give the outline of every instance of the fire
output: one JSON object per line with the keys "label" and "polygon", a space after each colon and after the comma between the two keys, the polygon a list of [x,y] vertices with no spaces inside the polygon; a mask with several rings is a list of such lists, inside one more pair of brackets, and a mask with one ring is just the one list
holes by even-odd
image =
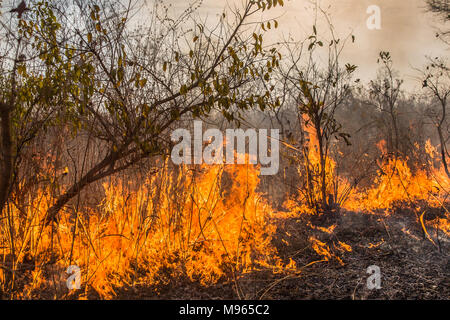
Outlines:
{"label": "fire", "polygon": [[384,239],[381,239],[381,241],[375,244],[371,243],[368,244],[368,248],[370,249],[377,248],[384,244],[385,243]]}
{"label": "fire", "polygon": [[[160,163],[160,170],[147,176],[144,183],[139,186],[115,176],[103,184],[104,198],[97,207],[87,208],[83,207],[78,211],[65,209],[56,228],[44,227],[42,222],[48,209],[54,203],[50,186],[39,188],[26,199],[25,210],[20,210],[11,203],[8,208],[12,217],[13,225],[2,224],[0,231],[0,255],[5,261],[14,254],[16,263],[8,265],[12,269],[24,264],[30,269],[28,282],[15,298],[34,297],[39,290],[56,287],[67,295],[65,286],[67,266],[74,265],[81,267],[84,292],[79,298],[86,298],[93,290],[102,298],[113,298],[121,287],[140,285],[152,286],[167,285],[174,279],[186,278],[205,286],[224,280],[235,281],[251,271],[269,269],[275,272],[298,272],[296,262],[290,258],[288,262],[281,258],[273,242],[277,229],[276,219],[297,218],[302,215],[335,214],[336,211],[320,212],[312,204],[321,201],[321,193],[317,184],[312,183],[322,171],[316,135],[309,124],[304,127],[309,137],[303,163],[297,167],[301,175],[307,167],[310,191],[307,196],[295,195],[283,204],[288,213],[276,211],[258,189],[260,182],[259,167],[252,165],[221,165],[171,166],[167,160]],[[409,167],[407,158],[389,158],[379,165],[378,175],[370,188],[353,190],[348,200],[341,204],[341,208],[365,214],[379,210],[388,212],[399,203],[407,203],[420,214],[420,222],[429,240],[436,244],[429,230],[439,229],[450,235],[449,212],[430,221],[424,219],[425,208],[444,208],[450,184],[443,168],[435,168],[436,149],[428,142],[426,146],[429,162],[421,168],[413,170]],[[306,222],[312,232],[320,232],[328,239],[336,239],[325,242],[313,235],[307,235],[311,248],[320,256],[320,260],[309,263],[336,261],[344,266],[340,255],[354,251],[350,245],[335,238],[334,233],[338,225],[322,226]],[[337,163],[328,154],[325,161],[326,177],[326,191],[336,199],[349,188],[349,183],[336,174]],[[0,269],[0,281],[7,283],[10,276],[4,269]],[[384,239],[377,243],[370,243],[366,246],[372,249],[383,245]],[[379,150],[384,150],[385,142],[379,142]],[[60,176],[69,174],[67,167]],[[291,244],[285,240],[281,240],[287,247]]]}
{"label": "fire", "polygon": [[340,245],[342,249],[348,252],[352,252],[352,247],[349,245],[343,242],[339,241],[339,245]]}
{"label": "fire", "polygon": [[331,226],[327,228],[319,226],[315,226],[308,222],[308,225],[311,229],[318,230],[327,234],[332,234],[336,228],[337,226],[336,224],[332,225]]}
{"label": "fire", "polygon": [[[379,163],[378,175],[369,188],[358,188],[336,174],[337,164],[329,154],[325,158],[325,186],[327,195],[337,202],[341,209],[357,212],[363,214],[381,211],[391,215],[396,205],[405,205],[415,210],[418,218],[423,208],[439,208],[445,210],[445,217],[440,217],[430,221],[423,221],[423,214],[417,222],[421,224],[424,230],[430,227],[436,228],[449,235],[450,227],[450,215],[446,208],[446,203],[450,188],[450,182],[443,167],[435,167],[438,159],[436,148],[428,140],[424,147],[428,159],[419,168],[411,169],[409,165],[409,158],[388,156],[385,140],[381,140],[377,145],[385,160]],[[303,128],[308,137],[303,153],[303,163],[298,163],[297,169],[300,176],[306,179],[306,195],[299,194],[291,197],[283,204],[289,211],[288,216],[295,217],[305,214],[309,215],[322,214],[313,204],[321,202],[321,193],[320,186],[317,182],[323,169],[320,161],[319,146],[316,132],[306,117],[302,118],[304,123]],[[313,250],[322,257],[324,261],[329,261],[334,256],[339,263],[343,264],[342,260],[329,249],[332,244],[341,252],[352,252],[352,247],[344,243],[324,243],[313,237],[309,238]],[[332,234],[337,225],[326,227],[312,225],[310,221],[306,224],[313,230],[317,230],[327,234]],[[376,244],[369,244],[369,248],[375,248],[381,245],[385,240]],[[432,237],[425,231],[429,240],[434,243]],[[420,148],[416,144],[417,153]],[[334,214],[332,210],[329,214]]]}
{"label": "fire", "polygon": [[322,256],[325,261],[327,261],[333,257],[332,253],[330,252],[330,248],[323,242],[314,237],[310,237],[310,242],[311,240],[313,250],[319,255]]}
{"label": "fire", "polygon": [[[49,279],[44,280],[41,266],[48,264],[50,258],[54,258],[53,269],[62,275],[66,266],[70,264],[79,266],[82,271],[82,282],[94,290],[103,298],[111,298],[116,294],[115,289],[124,285],[143,284],[151,285],[164,284],[168,279],[185,276],[204,285],[212,284],[222,279],[235,279],[250,271],[265,268],[269,268],[275,271],[295,269],[295,262],[290,260],[285,267],[271,241],[277,228],[270,220],[277,214],[257,190],[259,182],[259,169],[251,165],[223,165],[188,167],[180,167],[174,171],[166,161],[159,173],[148,177],[145,184],[133,191],[130,184],[117,178],[103,184],[105,195],[103,202],[95,209],[77,213],[67,211],[63,213],[57,230],[43,229],[41,221],[52,202],[50,192],[41,190],[34,198],[30,198],[25,223],[16,218],[13,232],[24,235],[15,241],[14,247],[19,263],[23,262],[26,254],[31,255],[28,259],[34,263],[33,280],[21,294],[30,297],[35,289],[50,286]],[[6,229],[1,231],[2,243],[8,241]],[[12,208],[14,216],[19,214],[16,209]],[[9,254],[2,248],[3,255]]]}
{"label": "fire", "polygon": [[306,180],[306,194],[300,195],[295,195],[287,200],[284,205],[291,213],[292,215],[297,216],[303,214],[318,214],[318,206],[322,201],[321,183],[318,182],[323,171],[325,172],[325,189],[329,199],[324,199],[328,204],[332,205],[340,200],[339,195],[344,194],[345,190],[349,189],[349,183],[344,179],[340,177],[336,174],[336,170],[337,164],[329,154],[324,155],[324,165],[321,163],[320,158],[319,144],[316,131],[307,116],[303,114],[303,129],[307,136],[302,154],[299,156],[302,160],[297,166],[298,175]]}
{"label": "fire", "polygon": [[[426,145],[426,149],[429,156],[428,163],[424,164],[422,168],[412,171],[408,164],[409,159],[391,157],[379,166],[378,176],[375,180],[372,187],[367,190],[353,193],[351,199],[345,203],[345,209],[357,211],[362,210],[391,209],[395,204],[406,203],[412,204],[414,203],[425,202],[430,206],[435,208],[442,207],[445,197],[450,189],[450,182],[445,172],[443,167],[436,169],[433,164],[436,152],[436,150],[428,140]],[[380,142],[379,145],[380,150],[384,151],[385,142]],[[431,171],[426,168],[433,168]]]}
{"label": "fire", "polygon": [[[317,238],[313,236],[309,239],[312,246],[312,248],[322,259],[323,260],[317,262],[322,262],[330,261],[333,259],[338,262],[341,266],[345,265],[345,264],[341,258],[330,249],[330,246],[323,242],[317,239]],[[352,250],[351,246],[341,242],[339,242],[339,247],[336,248],[341,251],[351,252]]]}

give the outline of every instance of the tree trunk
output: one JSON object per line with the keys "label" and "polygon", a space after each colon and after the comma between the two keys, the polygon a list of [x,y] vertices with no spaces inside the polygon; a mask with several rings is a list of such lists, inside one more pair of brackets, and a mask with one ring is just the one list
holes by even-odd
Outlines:
{"label": "tree trunk", "polygon": [[1,160],[0,188],[0,213],[1,213],[7,201],[9,192],[12,175],[12,144],[10,114],[11,116],[11,108],[8,104],[0,103],[0,114],[1,126],[0,130],[1,134],[1,150],[0,154]]}
{"label": "tree trunk", "polygon": [[74,184],[62,195],[58,198],[53,206],[49,208],[47,212],[47,216],[45,220],[45,224],[48,225],[54,222],[57,222],[57,216],[60,210],[73,198],[77,195],[88,185],[110,174],[108,170],[104,171],[104,169],[108,167],[112,168],[111,165],[115,160],[117,156],[116,154],[110,154],[94,167],[85,175]]}
{"label": "tree trunk", "polygon": [[399,140],[400,140],[398,127],[397,120],[397,119],[394,112],[394,106],[391,106],[391,110],[390,112],[395,138],[393,145],[393,150],[395,158],[396,159],[398,158],[399,154]]}
{"label": "tree trunk", "polygon": [[327,201],[326,180],[326,161],[324,149],[324,145],[323,136],[321,131],[320,124],[316,124],[316,133],[318,141],[319,146],[320,168],[320,181],[322,209],[325,209],[327,206]]}
{"label": "tree trunk", "polygon": [[443,136],[441,124],[437,128],[440,141],[440,145],[442,162],[444,166],[445,171],[448,177],[450,178],[450,174],[447,162],[446,155],[446,151],[445,140]]}

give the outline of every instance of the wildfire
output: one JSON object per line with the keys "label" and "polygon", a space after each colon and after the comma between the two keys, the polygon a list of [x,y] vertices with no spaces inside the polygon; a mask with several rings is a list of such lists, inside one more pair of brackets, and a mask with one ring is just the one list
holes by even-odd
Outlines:
{"label": "wildfire", "polygon": [[[302,175],[306,165],[312,198],[293,196],[283,204],[289,213],[275,211],[261,192],[257,191],[260,181],[259,167],[252,165],[202,165],[172,167],[167,160],[156,174],[150,174],[142,185],[137,187],[116,177],[103,184],[104,198],[99,206],[89,209],[63,211],[57,228],[43,227],[42,222],[48,209],[54,202],[50,188],[42,188],[28,196],[26,210],[20,210],[11,204],[8,208],[14,218],[11,226],[2,223],[0,234],[0,253],[4,260],[13,254],[17,257],[14,266],[26,264],[30,269],[30,279],[17,298],[33,296],[33,292],[54,286],[56,281],[60,290],[64,290],[67,266],[76,265],[81,268],[85,294],[92,289],[103,298],[114,297],[117,288],[142,284],[152,286],[168,284],[170,280],[185,277],[206,286],[224,279],[234,280],[254,270],[270,269],[274,272],[297,270],[296,263],[291,259],[284,264],[272,242],[278,227],[272,220],[319,213],[311,204],[320,200],[320,190],[312,182],[322,170],[314,131],[307,124],[306,129],[309,139],[303,165],[298,170]],[[410,170],[407,159],[390,158],[382,163],[372,187],[365,189],[356,189],[341,208],[363,213],[379,210],[388,210],[398,203],[416,203],[422,201],[431,207],[444,208],[450,185],[443,168],[430,170],[422,169]],[[343,266],[343,260],[337,255],[352,252],[352,247],[344,242],[332,240],[326,243],[313,236],[309,236],[310,247],[322,258],[317,262],[336,261]],[[336,198],[349,187],[349,183],[336,175],[336,162],[328,155],[326,161],[326,190]],[[419,219],[425,231],[431,226],[450,234],[449,214],[446,210],[445,215],[426,222],[423,213]],[[311,229],[332,236],[337,226],[316,226],[308,221],[307,226]],[[432,165],[436,151],[429,142],[426,147],[430,157],[429,169]],[[4,284],[9,276],[0,268],[0,279]],[[385,242],[382,238],[380,243],[369,244],[367,248],[377,248]],[[47,274],[60,275],[50,279]],[[431,235],[427,233],[428,239],[434,243]],[[11,234],[16,235],[11,243]]]}
{"label": "wildfire", "polygon": [[[43,190],[30,200],[24,225],[18,218],[13,229],[19,234],[24,234],[13,244],[18,256],[17,264],[23,262],[25,253],[33,255],[29,258],[34,263],[33,281],[22,294],[26,297],[36,288],[51,285],[43,280],[40,266],[46,264],[52,255],[55,259],[55,267],[61,275],[69,264],[80,266],[83,273],[82,281],[106,299],[115,295],[115,289],[126,283],[130,285],[144,283],[148,285],[165,283],[170,279],[185,275],[193,281],[198,281],[204,285],[212,284],[223,278],[234,278],[258,268],[270,268],[277,272],[285,268],[290,270],[295,268],[295,262],[291,260],[284,266],[271,242],[277,227],[269,221],[276,214],[261,194],[256,191],[259,181],[259,172],[257,167],[250,165],[227,165],[199,166],[195,168],[182,167],[171,171],[167,161],[163,169],[156,175],[149,176],[144,184],[133,192],[126,182],[116,179],[103,184],[105,195],[103,202],[97,209],[79,213],[76,218],[70,211],[63,212],[56,234],[49,228],[43,230],[41,222],[52,201],[50,193]],[[6,230],[2,230],[2,241],[7,241]],[[20,214],[12,207],[15,216]]]}
{"label": "wildfire", "polygon": [[[298,175],[306,180],[306,184],[305,189],[307,190],[305,194],[294,195],[287,200],[284,205],[291,213],[294,217],[303,214],[318,214],[318,205],[324,201],[333,206],[335,202],[339,202],[339,195],[345,193],[349,188],[349,183],[344,179],[340,177],[336,174],[336,163],[329,154],[323,154],[323,163],[321,160],[317,133],[307,116],[303,114],[303,130],[306,135],[305,147],[302,153],[299,157],[301,160],[297,165]],[[323,193],[321,189],[321,183],[318,183],[319,180],[323,180],[325,184],[325,192],[330,199],[323,199]],[[324,180],[321,174],[324,173]]]}
{"label": "wildfire", "polygon": [[[378,176],[375,180],[372,187],[364,192],[355,192],[349,200],[345,204],[345,208],[349,210],[365,210],[388,209],[399,203],[413,203],[423,201],[432,207],[441,207],[450,189],[450,182],[443,167],[436,169],[433,164],[433,159],[435,158],[436,150],[428,140],[426,145],[426,149],[429,159],[428,168],[434,168],[431,172],[424,169],[418,169],[413,172],[408,165],[408,158],[403,159],[399,158],[390,158],[381,165],[378,171]],[[383,141],[379,143],[379,147],[383,152],[385,143]]]}

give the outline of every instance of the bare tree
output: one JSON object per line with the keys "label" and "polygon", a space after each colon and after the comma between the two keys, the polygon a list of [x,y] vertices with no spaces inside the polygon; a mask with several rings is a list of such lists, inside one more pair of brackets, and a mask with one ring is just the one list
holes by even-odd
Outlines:
{"label": "bare tree", "polygon": [[[442,19],[444,23],[448,23],[450,20],[450,5],[448,0],[426,0],[427,8],[428,11],[433,13],[442,18]],[[450,32],[448,29],[439,29],[436,34],[436,37],[441,39],[444,43],[449,44],[449,40]]]}
{"label": "bare tree", "polygon": [[422,73],[423,88],[432,95],[439,105],[438,111],[432,108],[428,109],[428,114],[435,125],[439,137],[441,158],[446,173],[450,178],[450,172],[448,166],[447,158],[450,157],[447,147],[447,143],[449,139],[448,134],[444,129],[447,121],[447,112],[446,110],[448,98],[450,97],[450,70],[445,59],[434,58],[426,67]]}
{"label": "bare tree", "polygon": [[[306,199],[310,207],[326,209],[334,205],[337,195],[331,193],[328,178],[327,165],[330,160],[330,148],[334,139],[343,139],[349,144],[349,135],[342,131],[342,127],[335,118],[335,113],[342,105],[351,92],[351,78],[357,67],[351,64],[342,65],[340,56],[347,40],[341,40],[335,36],[331,23],[329,23],[331,34],[331,41],[320,40],[315,25],[313,29],[313,33],[307,41],[287,46],[287,61],[281,71],[286,94],[293,98],[284,102],[294,101],[298,115],[298,120],[301,127],[312,125],[317,139],[319,158],[318,169],[309,157],[308,147],[313,147],[306,143],[304,133],[300,137],[306,175]],[[323,64],[320,60],[321,49],[326,50],[327,59]]]}
{"label": "bare tree", "polygon": [[[381,68],[377,79],[370,82],[369,91],[371,104],[375,106],[381,113],[381,119],[387,131],[387,139],[388,153],[398,158],[400,151],[400,140],[401,140],[398,121],[398,103],[401,93],[401,87],[403,83],[403,80],[397,78],[389,52],[380,52],[378,63],[382,63],[382,68]],[[388,115],[388,119],[386,122],[383,115],[384,114]]]}

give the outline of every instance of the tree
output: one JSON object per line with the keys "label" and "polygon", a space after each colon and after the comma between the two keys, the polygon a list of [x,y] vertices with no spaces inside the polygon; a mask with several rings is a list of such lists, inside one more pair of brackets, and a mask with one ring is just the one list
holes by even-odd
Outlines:
{"label": "tree", "polygon": [[447,176],[450,177],[450,173],[447,160],[450,155],[447,148],[448,137],[446,137],[444,126],[446,125],[447,117],[447,112],[446,110],[448,98],[450,97],[450,70],[445,59],[434,58],[426,67],[425,70],[421,72],[422,74],[421,80],[423,84],[423,88],[435,98],[440,108],[437,112],[434,108],[429,108],[428,113],[435,126],[439,137],[441,158]]}
{"label": "tree", "polygon": [[[17,179],[22,152],[26,145],[36,137],[39,131],[43,130],[57,119],[59,106],[63,106],[68,102],[66,92],[71,76],[65,50],[58,47],[57,34],[61,27],[47,2],[37,2],[31,5],[32,10],[22,5],[10,13],[6,13],[9,23],[1,21],[1,40],[0,67],[1,71],[0,80],[0,100],[1,140],[0,165],[1,169],[0,182],[0,213],[5,206],[11,191],[11,187]],[[18,16],[13,14],[17,12]]]}
{"label": "tree", "polygon": [[[381,112],[381,120],[385,125],[387,132],[387,141],[388,153],[396,158],[399,156],[400,150],[400,134],[398,120],[398,101],[401,94],[401,87],[403,83],[403,80],[397,78],[393,67],[393,63],[389,52],[380,52],[378,61],[382,66],[376,80],[370,82],[369,95],[373,105]],[[389,120],[385,121],[383,114],[387,114]]]}
{"label": "tree", "polygon": [[[313,29],[313,33],[306,42],[298,43],[294,45],[287,45],[288,60],[281,72],[286,94],[290,96],[296,105],[299,121],[302,127],[311,125],[317,140],[317,147],[319,155],[318,169],[311,158],[307,149],[312,146],[306,143],[303,132],[301,138],[302,154],[306,175],[306,197],[308,205],[313,208],[324,210],[333,206],[337,198],[336,194],[331,194],[328,168],[330,160],[330,149],[333,139],[343,139],[349,144],[349,135],[343,131],[335,116],[336,112],[342,105],[351,92],[351,81],[353,74],[357,67],[351,64],[342,65],[340,55],[347,41],[336,38],[330,22],[331,39],[326,45],[324,40],[320,40],[315,25]],[[325,51],[327,59],[325,63],[321,63],[318,57],[324,53],[320,51],[323,47]]]}
{"label": "tree", "polygon": [[[427,6],[428,11],[429,11],[441,17],[444,22],[446,22],[450,21],[450,5],[448,0],[426,0]],[[449,30],[441,30],[436,33],[436,37],[440,38],[441,40],[447,44],[449,44],[448,39],[450,32]]]}
{"label": "tree", "polygon": [[[213,110],[218,110],[230,121],[239,121],[240,110],[257,107],[262,108],[270,107],[270,92],[257,93],[249,90],[251,83],[261,76],[268,81],[280,58],[276,49],[264,49],[262,32],[252,32],[247,29],[255,24],[249,20],[259,12],[284,3],[280,0],[247,0],[241,11],[234,12],[232,21],[225,12],[215,27],[211,28],[205,23],[196,22],[190,9],[176,19],[169,17],[167,9],[156,4],[147,25],[133,30],[133,14],[143,8],[137,2],[83,1],[75,0],[68,6],[67,0],[53,6],[53,11],[57,13],[62,28],[56,40],[60,48],[67,50],[67,62],[70,66],[71,84],[63,91],[69,98],[63,109],[65,122],[71,125],[75,135],[86,134],[89,142],[93,138],[103,143],[98,152],[99,158],[62,193],[48,211],[46,223],[56,222],[58,213],[68,202],[90,184],[131,167],[148,158],[167,154],[171,144],[168,138],[171,130],[179,125],[183,117],[197,117],[208,114]],[[190,30],[187,25],[188,21],[193,21]]]}

